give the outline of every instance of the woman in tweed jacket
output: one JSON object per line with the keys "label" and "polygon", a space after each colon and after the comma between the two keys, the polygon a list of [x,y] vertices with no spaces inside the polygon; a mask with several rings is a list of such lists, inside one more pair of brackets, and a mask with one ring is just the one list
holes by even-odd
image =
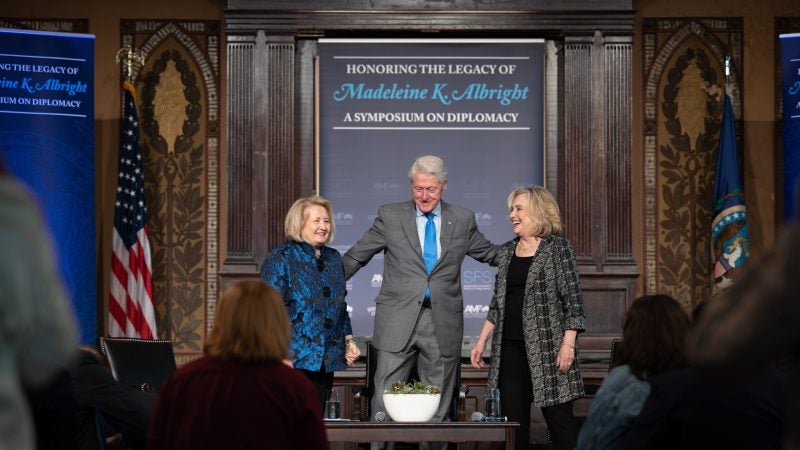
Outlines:
{"label": "woman in tweed jacket", "polygon": [[561,236],[561,224],[558,206],[551,193],[540,186],[514,189],[508,197],[509,215],[516,238],[503,245],[498,252],[497,260],[499,264],[493,297],[485,323],[471,354],[472,365],[477,368],[484,366],[482,357],[488,337],[492,334],[491,359],[488,377],[489,388],[500,387],[502,413],[512,420],[520,423],[516,437],[517,449],[528,448],[531,401],[541,409],[556,449],[574,449],[580,427],[572,413],[572,401],[584,395],[583,383],[576,358],[576,335],[584,330],[585,317],[575,258],[569,242]]}

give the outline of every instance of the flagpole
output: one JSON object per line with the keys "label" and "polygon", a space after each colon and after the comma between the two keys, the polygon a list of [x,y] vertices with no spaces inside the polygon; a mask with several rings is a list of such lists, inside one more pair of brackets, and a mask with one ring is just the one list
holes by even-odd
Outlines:
{"label": "flagpole", "polygon": [[144,53],[126,45],[116,53],[116,62],[123,64],[125,79],[122,83],[123,91],[120,132],[117,194],[115,200],[114,227],[112,233],[110,283],[108,305],[108,335],[116,337],[131,337],[147,339],[154,339],[158,337],[152,281],[152,259],[149,242],[143,162],[140,145],[138,115],[135,101],[134,72],[144,65]]}
{"label": "flagpole", "polygon": [[731,55],[725,55],[724,60],[725,83],[723,99],[723,111],[720,130],[720,143],[718,147],[712,209],[712,229],[711,238],[713,261],[712,275],[714,282],[712,294],[719,293],[732,283],[737,269],[745,263],[750,255],[749,231],[747,225],[747,215],[744,197],[744,187],[739,164],[736,142],[735,121],[729,84],[731,79]]}
{"label": "flagpole", "polygon": [[730,91],[729,86],[730,79],[731,73],[731,56],[726,54],[724,58],[724,74],[725,78],[724,89],[725,95],[728,95]]}

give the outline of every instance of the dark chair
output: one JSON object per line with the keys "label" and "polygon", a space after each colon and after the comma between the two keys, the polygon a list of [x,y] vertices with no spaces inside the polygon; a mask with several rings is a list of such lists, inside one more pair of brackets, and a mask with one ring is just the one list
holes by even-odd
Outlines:
{"label": "dark chair", "polygon": [[[618,348],[622,340],[621,338],[612,338],[608,361],[608,371],[614,368],[618,363],[619,354],[618,352]],[[584,387],[586,395],[595,395],[601,384],[602,383],[586,383]]]}
{"label": "dark chair", "polygon": [[177,369],[171,340],[151,340],[132,338],[122,338],[100,337],[100,348],[108,361],[113,376],[118,382],[146,390],[159,391],[162,385]]}
{"label": "dark chair", "polygon": [[[377,353],[371,341],[367,341],[365,355],[365,384],[361,386],[354,386],[352,390],[354,394],[354,410],[353,419],[367,421],[371,420],[373,413],[370,405],[372,396],[375,395],[373,378],[376,367],[377,359],[376,357]],[[465,402],[466,396],[469,391],[468,387],[460,384],[461,376],[461,364],[457,364],[456,380],[457,392],[452,395],[450,417],[451,421],[465,421]],[[419,380],[415,367],[409,377],[409,380]]]}
{"label": "dark chair", "polygon": [[365,362],[365,385],[355,386],[352,389],[354,396],[354,401],[353,420],[363,420],[368,421],[371,417],[371,400],[374,390],[374,384],[373,375],[375,371],[377,358],[376,357],[375,349],[371,341],[367,341],[365,351],[363,355]]}

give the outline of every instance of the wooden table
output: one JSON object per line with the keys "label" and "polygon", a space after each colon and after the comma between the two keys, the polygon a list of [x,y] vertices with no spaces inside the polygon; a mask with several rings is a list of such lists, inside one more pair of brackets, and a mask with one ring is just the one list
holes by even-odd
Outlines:
{"label": "wooden table", "polygon": [[452,442],[457,443],[459,449],[464,449],[464,442],[505,442],[505,450],[511,450],[515,449],[515,428],[520,425],[515,422],[415,422],[367,422],[354,421],[350,422],[325,422],[329,442],[346,442],[353,443],[378,441],[401,442]]}

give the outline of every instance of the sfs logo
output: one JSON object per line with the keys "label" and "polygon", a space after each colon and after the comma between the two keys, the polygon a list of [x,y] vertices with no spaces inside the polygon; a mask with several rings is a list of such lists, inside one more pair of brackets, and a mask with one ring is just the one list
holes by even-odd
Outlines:
{"label": "sfs logo", "polygon": [[371,281],[371,286],[374,287],[378,288],[382,286],[382,278],[383,278],[382,274],[378,273],[374,274],[373,275]]}
{"label": "sfs logo", "polygon": [[370,316],[374,317],[375,315],[376,307],[374,306],[369,306],[368,308],[367,306],[367,311]]}
{"label": "sfs logo", "polygon": [[493,272],[489,270],[467,270],[463,272],[463,289],[466,291],[488,291],[492,289],[493,281],[494,279]]}
{"label": "sfs logo", "polygon": [[493,276],[492,271],[486,270],[466,270],[463,274],[463,279],[466,284],[491,284],[493,281]]}

